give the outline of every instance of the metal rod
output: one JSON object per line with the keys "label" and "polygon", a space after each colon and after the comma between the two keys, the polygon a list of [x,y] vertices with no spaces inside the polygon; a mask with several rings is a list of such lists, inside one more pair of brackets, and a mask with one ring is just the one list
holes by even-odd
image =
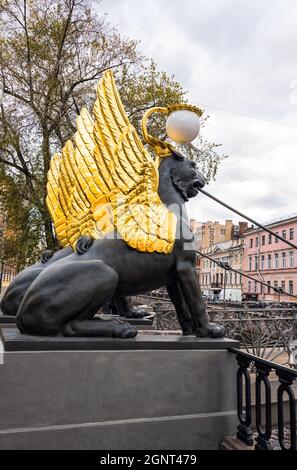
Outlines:
{"label": "metal rod", "polygon": [[209,193],[203,189],[199,189],[199,193],[200,192],[212,199],[216,202],[222,205],[228,209],[238,214],[239,216],[244,218],[275,237],[276,238],[282,241],[291,247],[295,249],[297,249],[297,245],[287,240],[281,236],[275,233],[269,229],[258,222],[227,204],[222,201]]}

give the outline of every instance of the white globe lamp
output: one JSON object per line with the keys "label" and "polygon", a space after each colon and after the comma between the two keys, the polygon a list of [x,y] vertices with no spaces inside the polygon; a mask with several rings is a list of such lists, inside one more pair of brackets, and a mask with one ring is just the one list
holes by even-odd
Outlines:
{"label": "white globe lamp", "polygon": [[166,131],[169,138],[175,142],[180,144],[184,144],[192,142],[199,134],[200,130],[200,119],[197,113],[189,110],[177,110],[170,113],[166,121]]}

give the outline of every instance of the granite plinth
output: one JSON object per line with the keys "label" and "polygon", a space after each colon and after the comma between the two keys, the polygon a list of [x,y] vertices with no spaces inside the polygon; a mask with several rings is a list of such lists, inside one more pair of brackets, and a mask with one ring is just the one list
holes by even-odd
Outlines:
{"label": "granite plinth", "polygon": [[0,313],[0,326],[10,324],[15,324],[15,317],[13,316],[7,315]]}
{"label": "granite plinth", "polygon": [[[0,449],[88,449],[119,450],[138,449],[143,450],[168,449],[218,449],[224,436],[234,434],[237,425],[236,402],[236,362],[233,355],[226,350],[231,344],[238,348],[238,342],[225,339],[213,340],[190,337],[148,337],[139,335],[135,340],[119,340],[99,338],[50,338],[22,337],[17,329],[2,329],[2,336],[6,345],[4,353],[4,364],[0,366]],[[6,347],[18,349],[9,352]]]}
{"label": "granite plinth", "polygon": [[230,339],[222,338],[215,339],[205,338],[197,338],[194,336],[170,335],[144,335],[138,334],[136,338],[126,339],[107,338],[61,337],[54,337],[34,336],[22,334],[15,328],[7,328],[1,331],[1,337],[5,351],[57,351],[80,350],[112,350],[116,351],[127,350],[200,350],[215,350],[226,349],[231,346],[238,347],[238,342]]}

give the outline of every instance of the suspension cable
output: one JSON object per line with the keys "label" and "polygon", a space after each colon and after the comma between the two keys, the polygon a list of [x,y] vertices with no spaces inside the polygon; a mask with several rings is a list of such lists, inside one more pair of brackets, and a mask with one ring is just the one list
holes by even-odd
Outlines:
{"label": "suspension cable", "polygon": [[197,254],[206,258],[214,262],[219,266],[224,269],[228,271],[232,271],[239,274],[240,275],[252,280],[260,284],[265,286],[269,289],[272,289],[275,293],[286,295],[297,299],[297,295],[291,294],[285,291],[281,288],[279,287],[275,287],[264,282],[254,278],[242,272],[231,267],[227,262],[219,261],[216,260],[198,250],[195,250]]}
{"label": "suspension cable", "polygon": [[228,209],[238,214],[239,216],[244,218],[249,221],[253,224],[257,225],[258,227],[272,235],[276,238],[282,241],[291,247],[295,249],[297,249],[297,245],[293,243],[274,232],[269,229],[258,222],[227,204],[222,201],[209,193],[203,189],[199,189],[199,193],[200,192],[207,196]]}

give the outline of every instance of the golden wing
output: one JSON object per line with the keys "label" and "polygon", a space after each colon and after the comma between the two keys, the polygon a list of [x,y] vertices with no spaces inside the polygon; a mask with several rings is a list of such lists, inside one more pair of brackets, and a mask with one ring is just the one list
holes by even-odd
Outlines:
{"label": "golden wing", "polygon": [[[84,109],[77,121],[77,131],[74,137],[75,146],[67,144],[63,150],[59,168],[58,184],[56,175],[53,176],[56,166],[51,167],[49,178],[48,208],[57,211],[52,215],[57,232],[61,228],[59,240],[66,240],[73,248],[80,235],[88,235],[94,238],[103,238],[109,231],[116,230],[127,244],[140,251],[168,253],[172,250],[175,239],[176,225],[176,216],[163,205],[158,195],[158,170],[153,160],[145,149],[134,128],[127,117],[116,88],[112,72],[108,71],[104,75],[98,86],[94,110],[95,122]],[[55,201],[53,194],[58,186],[59,205]]]}
{"label": "golden wing", "polygon": [[49,211],[53,220],[56,233],[58,240],[61,246],[67,245],[66,224],[66,214],[60,202],[59,197],[59,183],[60,165],[62,157],[61,154],[56,153],[51,160],[50,165],[50,169],[48,173],[47,184],[47,196],[46,200]]}

